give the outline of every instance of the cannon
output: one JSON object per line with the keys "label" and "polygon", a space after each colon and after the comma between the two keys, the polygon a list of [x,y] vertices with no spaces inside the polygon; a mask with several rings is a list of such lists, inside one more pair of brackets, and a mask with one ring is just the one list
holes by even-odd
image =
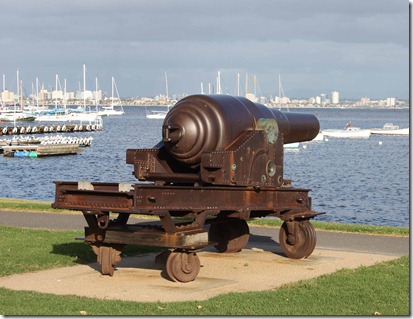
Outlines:
{"label": "cannon", "polygon": [[[172,281],[187,282],[194,280],[200,271],[200,262],[197,252],[208,246],[214,246],[220,253],[235,253],[241,251],[248,243],[250,231],[246,220],[268,216],[277,217],[283,221],[279,234],[279,243],[284,254],[289,258],[298,259],[309,257],[316,246],[316,233],[309,220],[323,213],[312,211],[309,189],[292,187],[292,181],[283,177],[284,144],[311,140],[319,133],[319,123],[315,115],[279,111],[241,97],[222,95],[190,95],[178,101],[166,116],[162,126],[162,140],[151,149],[127,149],[125,163],[133,165],[133,174],[139,181],[135,183],[110,183],[85,181],[71,182],[55,181],[56,189],[54,207],[82,211],[87,223],[83,240],[91,245],[101,266],[101,274],[113,276],[116,264],[121,261],[121,251],[125,245],[151,246],[166,248],[157,258],[164,261],[167,275]],[[155,222],[129,223],[130,214],[154,216]]]}

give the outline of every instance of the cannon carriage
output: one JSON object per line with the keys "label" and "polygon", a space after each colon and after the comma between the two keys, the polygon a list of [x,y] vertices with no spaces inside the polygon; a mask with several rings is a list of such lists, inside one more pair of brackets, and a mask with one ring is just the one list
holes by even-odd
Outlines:
{"label": "cannon carriage", "polygon": [[[82,211],[87,223],[84,240],[91,245],[101,266],[102,274],[113,276],[116,264],[120,262],[122,249],[126,245],[154,246],[167,248],[158,258],[165,260],[167,274],[172,281],[187,282],[195,279],[200,269],[200,261],[196,253],[207,246],[213,246],[222,253],[233,253],[241,250],[248,244],[249,234],[247,219],[270,216],[283,219],[279,237],[280,246],[287,257],[297,259],[308,257],[314,250],[316,243],[316,233],[309,220],[320,214],[312,210],[308,189],[292,187],[291,181],[283,178],[283,144],[311,140],[319,133],[319,123],[314,115],[298,113],[284,113],[250,101],[242,97],[219,95],[192,95],[178,101],[167,115],[162,125],[162,140],[151,149],[127,149],[125,162],[134,166],[133,174],[140,181],[136,183],[109,183],[82,181],[76,182],[56,182],[56,196],[52,207],[78,210]],[[156,216],[160,220],[156,223],[128,223],[131,214]]]}

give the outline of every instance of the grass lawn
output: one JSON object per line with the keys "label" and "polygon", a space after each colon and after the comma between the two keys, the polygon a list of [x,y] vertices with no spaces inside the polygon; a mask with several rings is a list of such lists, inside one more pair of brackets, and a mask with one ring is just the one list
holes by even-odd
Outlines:
{"label": "grass lawn", "polygon": [[[409,315],[409,257],[405,256],[396,260],[354,270],[341,270],[333,274],[284,286],[279,289],[261,292],[233,293],[218,296],[205,301],[163,303],[157,302],[130,302],[94,299],[72,296],[61,296],[32,292],[16,291],[0,288],[0,314],[7,315],[152,315],[238,315],[246,316],[257,315],[371,315],[375,314],[390,315]],[[16,273],[73,265],[95,261],[95,257],[89,246],[73,239],[83,234],[79,231],[57,231],[0,226],[0,277]],[[125,254],[131,255],[153,249],[130,246],[125,248]]]}

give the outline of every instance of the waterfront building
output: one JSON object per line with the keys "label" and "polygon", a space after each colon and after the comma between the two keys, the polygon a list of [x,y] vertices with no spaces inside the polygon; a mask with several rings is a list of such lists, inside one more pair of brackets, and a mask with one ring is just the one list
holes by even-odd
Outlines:
{"label": "waterfront building", "polygon": [[339,104],[339,92],[335,91],[334,90],[331,94],[331,100],[332,104]]}
{"label": "waterfront building", "polygon": [[14,92],[9,91],[6,89],[5,88],[1,94],[1,99],[3,102],[4,103],[10,103],[14,101],[15,97],[15,96]]}
{"label": "waterfront building", "polygon": [[320,104],[323,106],[325,106],[327,102],[327,95],[325,94],[320,94]]}
{"label": "waterfront building", "polygon": [[58,99],[62,100],[63,98],[63,91],[59,90],[54,90],[56,91],[52,91],[52,98],[53,100]]}
{"label": "waterfront building", "polygon": [[396,98],[392,97],[391,98],[387,98],[387,101],[386,106],[390,107],[394,107],[396,103]]}

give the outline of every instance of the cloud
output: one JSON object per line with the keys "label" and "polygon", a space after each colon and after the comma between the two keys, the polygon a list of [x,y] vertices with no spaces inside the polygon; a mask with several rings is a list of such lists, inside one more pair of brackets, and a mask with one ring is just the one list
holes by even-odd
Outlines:
{"label": "cloud", "polygon": [[[0,38],[3,59],[0,63],[0,72],[7,74],[9,79],[18,67],[27,82],[38,76],[46,82],[53,82],[55,72],[66,78],[76,88],[83,62],[88,65],[88,75],[92,78],[116,75],[119,89],[129,96],[153,95],[163,90],[162,78],[166,69],[170,78],[170,92],[199,93],[200,82],[214,82],[217,69],[223,70],[223,80],[233,83],[237,72],[257,74],[262,88],[267,94],[273,93],[275,80],[280,72],[286,80],[290,78],[292,90],[310,86],[321,92],[331,88],[350,91],[352,84],[369,94],[379,96],[386,94],[408,97],[409,5],[403,0],[351,0],[347,1],[329,0],[262,0],[253,2],[244,0],[177,0],[173,1],[117,0],[73,0],[69,1],[57,0],[3,0],[0,4],[1,15],[0,28],[5,30]],[[397,80],[384,86],[383,80],[372,85],[372,78],[381,79],[382,74]],[[355,78],[360,79],[356,84],[351,82]]]}

